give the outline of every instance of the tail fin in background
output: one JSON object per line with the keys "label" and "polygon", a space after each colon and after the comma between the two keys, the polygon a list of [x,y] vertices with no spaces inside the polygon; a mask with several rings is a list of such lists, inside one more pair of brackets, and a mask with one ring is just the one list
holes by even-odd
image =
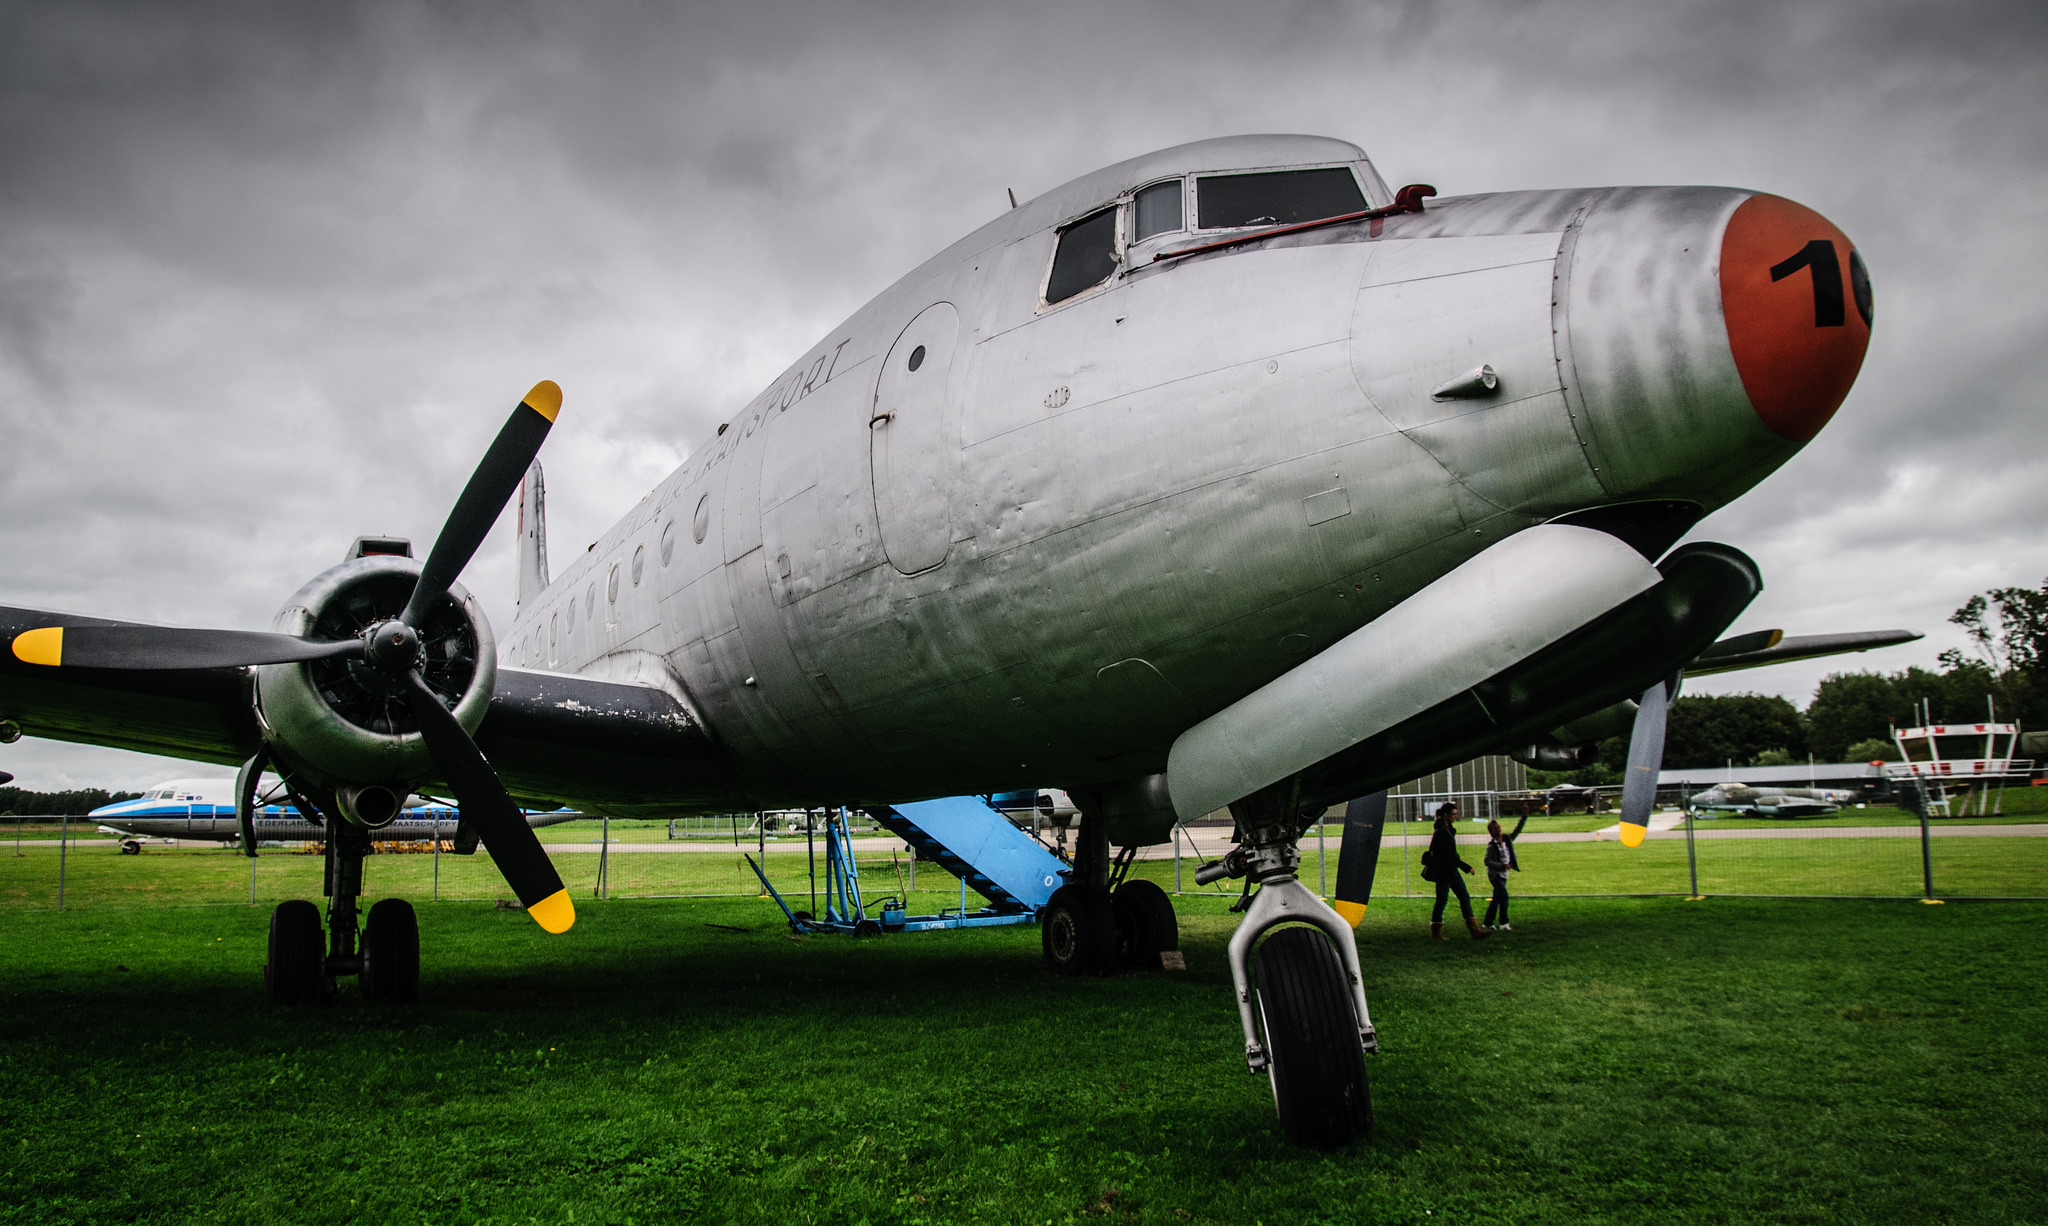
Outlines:
{"label": "tail fin in background", "polygon": [[518,499],[518,582],[517,603],[521,607],[545,590],[549,582],[546,542],[544,482],[540,463],[536,460],[529,468],[521,483]]}

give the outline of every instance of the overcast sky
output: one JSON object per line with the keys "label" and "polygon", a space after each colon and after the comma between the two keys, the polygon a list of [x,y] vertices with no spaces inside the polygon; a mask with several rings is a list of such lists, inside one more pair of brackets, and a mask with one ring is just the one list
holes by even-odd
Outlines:
{"label": "overcast sky", "polygon": [[[1865,253],[1877,294],[1876,334],[1861,379],[1832,425],[1792,463],[1694,534],[1735,543],[1760,561],[1768,589],[1737,628],[1926,630],[1924,645],[1700,683],[1691,692],[1778,691],[1803,704],[1827,670],[1926,664],[1959,639],[1945,617],[1975,591],[2046,578],[2048,303],[2048,6],[2035,3],[1641,3],[1631,0],[1474,4],[932,3],[147,5],[0,1],[0,602],[190,625],[263,628],[283,600],[366,531],[428,539],[518,394],[542,376],[561,382],[568,401],[544,454],[555,557],[591,541],[788,363],[892,279],[1007,206],[1103,164],[1182,141],[1243,132],[1315,132],[1358,141],[1393,185],[1426,180],[1448,194],[1544,187],[1700,182],[1770,190],[1820,209]],[[191,769],[134,754],[24,740],[0,752],[23,786],[134,786]],[[497,627],[510,624],[514,581],[509,514],[465,574]]]}

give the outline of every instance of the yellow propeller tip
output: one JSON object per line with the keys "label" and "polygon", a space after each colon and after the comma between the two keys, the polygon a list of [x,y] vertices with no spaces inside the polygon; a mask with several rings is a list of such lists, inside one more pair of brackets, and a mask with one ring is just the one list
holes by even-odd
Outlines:
{"label": "yellow propeller tip", "polygon": [[1621,842],[1625,847],[1633,848],[1638,846],[1644,841],[1648,827],[1637,825],[1622,823],[1619,830]]}
{"label": "yellow propeller tip", "polygon": [[15,637],[12,643],[14,656],[26,663],[56,667],[61,663],[63,632],[63,627],[46,627],[27,631]]}
{"label": "yellow propeller tip", "polygon": [[575,911],[569,892],[566,887],[526,908],[529,914],[546,932],[559,935],[569,930],[575,922]]}
{"label": "yellow propeller tip", "polygon": [[1359,925],[1367,910],[1367,903],[1346,901],[1341,899],[1333,902],[1333,909],[1354,929]]}
{"label": "yellow propeller tip", "polygon": [[522,402],[539,413],[551,423],[556,419],[563,400],[563,394],[558,384],[551,380],[541,380],[525,396]]}

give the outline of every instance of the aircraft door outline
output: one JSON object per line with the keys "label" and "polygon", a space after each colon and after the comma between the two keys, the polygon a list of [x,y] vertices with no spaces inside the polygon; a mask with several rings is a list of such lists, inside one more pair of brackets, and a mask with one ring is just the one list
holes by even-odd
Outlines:
{"label": "aircraft door outline", "polygon": [[872,490],[884,550],[894,568],[905,576],[931,570],[945,563],[951,549],[950,478],[954,460],[949,409],[952,370],[959,345],[959,313],[951,303],[941,301],[922,310],[899,335],[879,370],[869,427]]}

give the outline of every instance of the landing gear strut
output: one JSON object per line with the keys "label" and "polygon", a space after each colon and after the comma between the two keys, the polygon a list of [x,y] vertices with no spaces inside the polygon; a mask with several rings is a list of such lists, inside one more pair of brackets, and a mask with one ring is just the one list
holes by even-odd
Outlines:
{"label": "landing gear strut", "polygon": [[1177,923],[1170,899],[1160,887],[1145,879],[1126,879],[1137,848],[1126,847],[1112,857],[1105,822],[1098,814],[1082,814],[1071,879],[1054,893],[1041,915],[1042,952],[1049,969],[1061,975],[1108,974],[1121,969],[1160,969],[1162,952],[1179,949]]}
{"label": "landing gear strut", "polygon": [[273,911],[264,981],[267,1001],[295,1006],[333,998],[336,976],[356,975],[365,1000],[410,1004],[418,998],[419,946],[417,919],[410,902],[386,898],[370,908],[366,924],[359,925],[357,904],[361,894],[363,859],[370,849],[370,831],[355,823],[328,814],[324,823],[327,833],[324,893],[330,898],[324,933],[319,911],[311,901],[289,900]]}
{"label": "landing gear strut", "polygon": [[[1292,1142],[1323,1147],[1340,1146],[1372,1129],[1370,1094],[1363,1056],[1378,1051],[1377,1036],[1369,1016],[1353,932],[1348,923],[1296,878],[1302,822],[1292,802],[1275,804],[1271,796],[1257,795],[1231,806],[1238,825],[1239,845],[1223,859],[1197,871],[1198,883],[1239,876],[1258,888],[1228,946],[1249,1071],[1269,1076],[1283,1128]],[[1261,936],[1282,924],[1307,925],[1286,927],[1259,944]],[[1254,944],[1257,948],[1257,992],[1252,989]]]}

